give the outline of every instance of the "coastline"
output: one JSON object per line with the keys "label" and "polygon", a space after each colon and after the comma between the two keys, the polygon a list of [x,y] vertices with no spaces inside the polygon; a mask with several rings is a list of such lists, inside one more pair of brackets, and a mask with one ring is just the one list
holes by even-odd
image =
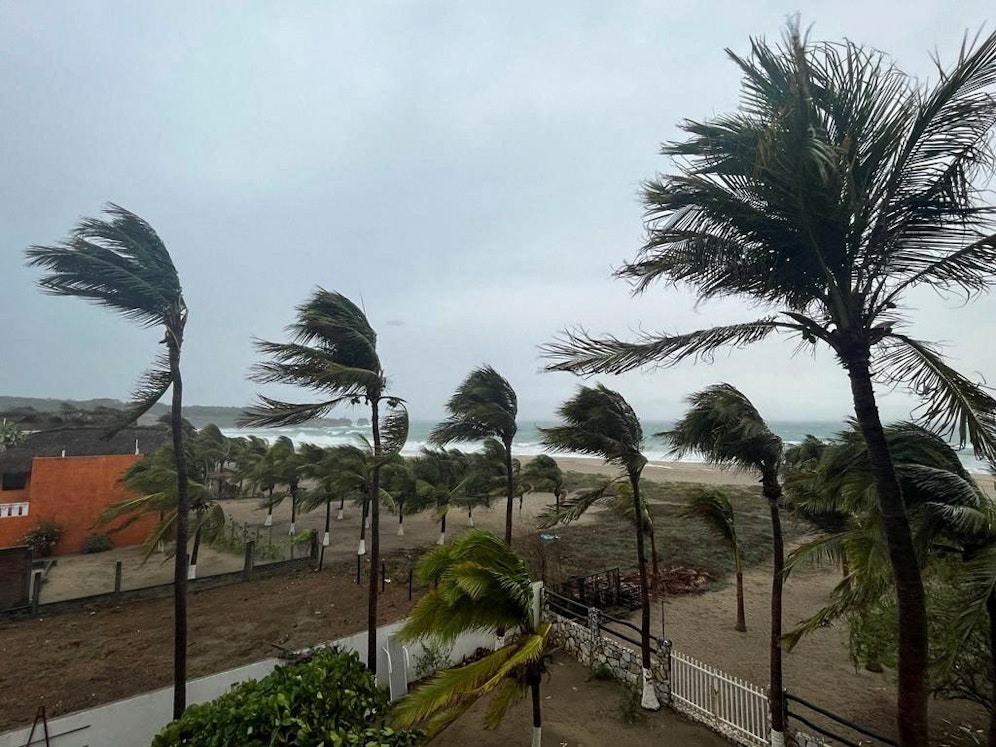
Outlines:
{"label": "coastline", "polygon": [[[643,473],[644,478],[659,482],[676,482],[695,483],[707,485],[758,485],[760,481],[758,477],[752,474],[733,470],[722,469],[710,464],[698,462],[683,462],[654,460],[647,463]],[[595,457],[588,457],[553,455],[563,471],[572,471],[584,474],[615,474],[616,468]],[[993,475],[978,471],[970,473],[979,488],[989,495],[996,497],[996,488]],[[531,460],[533,456],[516,457],[524,464]]]}

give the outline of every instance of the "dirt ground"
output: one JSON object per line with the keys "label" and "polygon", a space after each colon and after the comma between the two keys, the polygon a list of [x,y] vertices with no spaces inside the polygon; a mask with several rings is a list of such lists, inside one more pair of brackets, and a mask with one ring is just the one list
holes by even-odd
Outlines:
{"label": "dirt ground", "polygon": [[[0,732],[31,721],[39,705],[45,705],[50,717],[170,685],[172,676],[172,598],[130,603],[125,606],[85,609],[38,619],[0,622],[0,689],[4,703],[0,711]],[[197,677],[275,656],[279,648],[295,649],[338,638],[366,628],[366,585],[357,586],[351,570],[342,565],[318,573],[307,571],[191,593],[189,600],[189,677]],[[410,608],[404,583],[389,584],[379,604],[380,620],[385,623],[402,618]]]}
{"label": "dirt ground", "polygon": [[[0,731],[31,720],[39,704],[45,704],[53,716],[167,685],[172,673],[172,600],[162,599],[113,608],[73,611],[38,620],[0,621],[0,692],[4,693],[4,707],[0,709]],[[331,546],[326,551],[327,571],[278,577],[192,593],[190,600],[190,676],[195,677],[272,656],[276,646],[302,647],[360,630],[365,626],[365,587],[354,584],[356,551],[360,525],[358,507],[347,505],[344,521],[333,521]],[[767,682],[768,650],[767,615],[770,582],[766,568],[758,566],[745,574],[748,633],[735,633],[733,585],[700,596],[672,598],[664,604],[664,630],[677,650],[762,686]],[[838,627],[818,631],[785,657],[786,685],[789,691],[886,734],[894,733],[894,684],[889,675],[856,671],[848,658],[845,629]],[[142,566],[138,548],[126,548],[95,555],[60,558],[44,586],[42,601],[111,590],[115,558],[124,560],[124,588],[168,582],[172,565],[155,558]],[[642,745],[640,733],[609,719],[619,698],[585,700],[587,693],[570,674],[562,678],[573,689],[558,696],[557,669],[549,693],[548,732],[571,745],[611,744],[615,734],[626,733],[626,744]],[[396,536],[397,517],[386,512],[382,517],[381,544],[394,577],[381,604],[382,621],[400,619],[408,609],[405,575],[410,560],[439,537],[439,522],[429,514],[405,517],[405,536]],[[818,609],[836,580],[834,571],[804,570],[790,580],[785,597],[785,628]],[[649,466],[646,475],[653,480],[754,484],[755,480],[704,466],[660,464]],[[980,712],[967,703],[932,702],[931,717],[936,743],[945,744],[940,734],[965,722],[984,723]],[[452,726],[445,739],[469,727],[465,742],[441,740],[440,744],[504,744],[523,741],[514,725],[530,721],[513,715],[499,731],[481,734],[476,727]],[[242,557],[202,549],[199,576],[241,568]],[[251,501],[227,501],[224,509],[237,520],[260,526],[266,514]],[[475,525],[501,533],[505,521],[500,501],[491,509],[474,510]],[[516,504],[516,527],[527,527],[546,506],[547,496],[527,496],[521,514]],[[289,526],[289,505],[275,509],[274,537],[286,536]],[[563,460],[564,469],[591,472],[606,471],[594,460]],[[312,527],[323,532],[324,513],[317,512],[299,517],[297,531]],[[468,526],[467,515],[453,510],[448,520],[450,534]],[[647,728],[648,740],[675,726]],[[657,604],[654,627],[660,631],[660,610]],[[582,692],[581,702],[571,703],[574,692]]]}
{"label": "dirt ground", "polygon": [[[627,723],[621,716],[628,689],[616,682],[592,680],[586,667],[565,654],[557,654],[552,662],[550,677],[542,684],[543,743],[552,747],[599,747],[616,744],[632,747],[726,747],[730,743],[707,729],[684,719],[667,708],[638,718],[634,723]],[[528,697],[511,709],[495,731],[484,731],[483,716],[487,702],[480,702],[432,742],[439,747],[503,747],[516,744],[524,745],[529,743],[532,725],[531,702]]]}

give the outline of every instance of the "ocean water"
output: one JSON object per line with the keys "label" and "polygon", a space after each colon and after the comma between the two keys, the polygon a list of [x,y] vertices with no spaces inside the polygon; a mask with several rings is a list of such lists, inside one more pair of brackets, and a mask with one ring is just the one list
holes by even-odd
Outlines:
{"label": "ocean water", "polygon": [[[325,427],[300,426],[273,428],[221,429],[229,437],[253,435],[272,441],[281,436],[287,436],[296,444],[308,442],[321,446],[348,444],[360,444],[371,437],[370,427],[353,425]],[[801,442],[808,433],[822,439],[830,439],[847,427],[844,422],[819,421],[777,422],[772,420],[767,424],[788,446]],[[517,456],[533,456],[547,452],[542,446],[539,428],[553,426],[554,422],[520,422],[513,444],[513,453]],[[645,436],[644,454],[652,461],[677,461],[664,442],[652,434],[672,428],[674,421],[646,421],[642,423]],[[429,433],[436,423],[427,421],[414,421],[410,423],[409,438],[401,453],[408,456],[416,455],[426,445]],[[960,451],[960,458],[971,472],[988,472],[986,464],[975,459],[970,449]],[[702,463],[704,459],[701,455],[692,453],[684,456],[681,461]],[[480,450],[480,443],[453,444],[467,451]]]}

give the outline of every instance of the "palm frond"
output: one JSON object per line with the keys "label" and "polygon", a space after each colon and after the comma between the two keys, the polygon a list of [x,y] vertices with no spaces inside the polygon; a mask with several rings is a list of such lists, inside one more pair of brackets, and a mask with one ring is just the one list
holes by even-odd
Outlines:
{"label": "palm frond", "polygon": [[926,428],[941,435],[957,437],[960,447],[971,442],[977,456],[989,460],[996,460],[996,401],[985,386],[974,383],[948,365],[930,344],[893,332],[887,338],[886,344],[880,348],[880,375],[891,381],[902,381],[924,402],[916,414]]}
{"label": "palm frond", "polygon": [[617,374],[644,367],[663,367],[675,365],[688,358],[698,361],[710,362],[716,350],[724,346],[744,347],[759,341],[778,329],[797,329],[794,325],[776,321],[773,316],[753,322],[719,327],[682,334],[646,333],[640,335],[635,342],[627,342],[612,336],[596,339],[583,329],[565,330],[556,341],[539,346],[541,356],[550,362],[544,367],[549,371],[564,371],[584,376],[602,373]]}
{"label": "palm frond", "polygon": [[156,359],[152,368],[143,372],[131,397],[131,402],[104,437],[111,438],[125,428],[134,423],[160,401],[172,384],[173,380],[168,357],[164,354],[159,354]]}

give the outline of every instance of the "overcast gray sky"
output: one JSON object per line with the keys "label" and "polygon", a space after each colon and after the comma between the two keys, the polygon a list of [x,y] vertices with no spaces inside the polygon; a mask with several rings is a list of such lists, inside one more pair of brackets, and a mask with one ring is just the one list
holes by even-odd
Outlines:
{"label": "overcast gray sky", "polygon": [[[576,384],[570,375],[541,373],[536,347],[570,324],[622,335],[639,327],[684,330],[748,317],[751,311],[726,302],[696,308],[689,294],[661,289],[632,300],[626,284],[609,276],[642,242],[640,182],[669,167],[657,150],[682,118],[702,118],[734,109],[740,80],[722,49],[747,50],[750,35],[778,36],[788,15],[800,10],[815,39],[850,38],[889,51],[910,74],[931,75],[930,50],[950,61],[966,29],[977,30],[992,10],[991,0],[674,2],[143,2],[7,2],[0,5],[0,238],[0,311],[0,394],[68,398],[127,397],[137,375],[154,356],[159,336],[80,301],[42,296],[23,262],[24,247],[62,239],[80,216],[97,214],[105,201],[117,202],[148,219],[167,243],[181,276],[191,314],[183,360],[188,404],[245,405],[257,389],[245,376],[255,358],[251,336],[279,339],[296,306],[318,284],[362,301],[379,336],[379,349],[395,392],[409,400],[415,418],[438,418],[449,393],[472,367],[489,362],[513,382],[524,418],[546,419]],[[677,416],[687,393],[719,380],[737,384],[772,419],[839,418],[851,413],[846,378],[826,352],[793,356],[794,342],[776,341],[703,365],[603,379],[627,396],[645,420]],[[948,352],[962,370],[996,376],[996,350],[990,332],[996,304],[990,296],[962,309],[926,293],[909,299],[920,337],[949,341]],[[889,417],[907,414],[911,400],[891,394],[884,405]]]}

